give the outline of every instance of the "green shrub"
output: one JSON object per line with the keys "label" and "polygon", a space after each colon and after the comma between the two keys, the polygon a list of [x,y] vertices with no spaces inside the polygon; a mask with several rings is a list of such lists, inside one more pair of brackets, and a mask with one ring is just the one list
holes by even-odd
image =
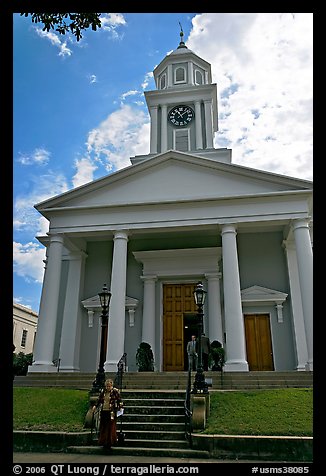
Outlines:
{"label": "green shrub", "polygon": [[13,374],[18,376],[21,375],[26,375],[28,370],[28,366],[32,364],[33,360],[33,353],[25,354],[23,352],[19,352],[18,354],[13,353]]}
{"label": "green shrub", "polygon": [[136,363],[138,367],[138,371],[154,371],[154,358],[152,350],[150,344],[149,344],[145,342],[141,342],[137,350],[136,357]]}

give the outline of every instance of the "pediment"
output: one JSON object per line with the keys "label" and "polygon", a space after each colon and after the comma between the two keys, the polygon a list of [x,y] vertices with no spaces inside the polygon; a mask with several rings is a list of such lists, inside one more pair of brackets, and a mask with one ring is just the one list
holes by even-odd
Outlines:
{"label": "pediment", "polygon": [[[100,311],[102,310],[99,297],[100,296],[96,295],[94,296],[81,301],[84,308],[88,310],[89,311]],[[127,296],[126,295],[125,303],[125,307],[127,310],[136,308],[139,302],[137,299]]]}
{"label": "pediment", "polygon": [[221,163],[202,157],[174,151],[158,155],[94,181],[41,203],[35,206],[40,211],[50,208],[87,207],[159,203],[166,201],[174,201],[227,198],[303,190],[311,190],[312,186],[310,182],[246,168],[238,165]]}
{"label": "pediment", "polygon": [[281,304],[287,299],[288,294],[275,290],[255,285],[241,291],[241,299],[243,303],[264,302],[272,302]]}

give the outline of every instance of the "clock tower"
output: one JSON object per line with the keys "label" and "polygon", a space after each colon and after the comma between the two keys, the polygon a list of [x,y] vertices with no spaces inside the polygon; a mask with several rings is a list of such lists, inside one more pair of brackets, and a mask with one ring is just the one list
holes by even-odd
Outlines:
{"label": "clock tower", "polygon": [[[145,92],[146,103],[150,114],[151,125],[150,140],[150,155],[155,155],[171,150],[191,153],[216,160],[231,163],[231,150],[225,149],[215,149],[213,144],[214,134],[218,129],[217,90],[216,84],[212,82],[211,65],[187,48],[183,40],[183,33],[181,29],[179,46],[162,60],[155,68],[153,72],[157,89]],[[145,159],[144,156],[130,158],[133,164]]]}

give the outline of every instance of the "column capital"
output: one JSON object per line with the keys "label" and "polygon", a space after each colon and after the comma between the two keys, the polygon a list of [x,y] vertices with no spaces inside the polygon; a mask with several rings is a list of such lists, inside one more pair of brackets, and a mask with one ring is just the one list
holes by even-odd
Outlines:
{"label": "column capital", "polygon": [[119,239],[123,239],[127,241],[128,241],[128,237],[129,235],[128,231],[122,230],[118,230],[114,232],[114,236],[113,239],[114,241]]}
{"label": "column capital", "polygon": [[142,275],[144,276],[140,276],[140,279],[146,282],[149,281],[157,281],[157,275]]}
{"label": "column capital", "polygon": [[295,230],[299,228],[305,228],[309,229],[310,218],[299,218],[301,219],[296,219],[292,221],[292,226],[293,230]]}
{"label": "column capital", "polygon": [[61,243],[62,245],[64,242],[64,236],[61,234],[49,234],[50,242],[50,243],[57,242]]}
{"label": "column capital", "polygon": [[231,233],[236,234],[237,232],[237,228],[235,224],[224,224],[222,225],[221,226],[221,235],[228,233]]}
{"label": "column capital", "polygon": [[218,272],[214,273],[205,273],[205,277],[208,281],[219,280],[220,280],[220,279],[222,275],[222,273],[221,272]]}

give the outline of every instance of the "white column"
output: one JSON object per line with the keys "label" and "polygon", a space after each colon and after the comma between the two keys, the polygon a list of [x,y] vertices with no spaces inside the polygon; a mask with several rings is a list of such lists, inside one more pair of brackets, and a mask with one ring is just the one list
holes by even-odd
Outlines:
{"label": "white column", "polygon": [[86,254],[83,252],[71,252],[69,255],[69,266],[66,290],[66,294],[63,318],[59,356],[60,360],[60,371],[65,372],[72,372],[79,371],[80,340],[81,328],[81,317],[80,296],[83,285],[85,260]]}
{"label": "white column", "polygon": [[201,110],[201,102],[196,100],[195,105],[195,119],[196,139],[196,149],[203,149],[202,125]]}
{"label": "white column", "polygon": [[209,337],[210,341],[217,340],[223,345],[224,341],[223,337],[222,320],[221,308],[220,291],[220,281],[221,273],[206,273],[205,276],[207,280],[208,286],[208,326],[209,328],[207,333],[205,334]]}
{"label": "white column", "polygon": [[189,76],[188,80],[188,84],[194,85],[194,75],[193,68],[193,64],[190,60],[190,62],[188,62],[188,76]]}
{"label": "white column", "polygon": [[58,306],[61,272],[62,256],[63,240],[63,236],[57,234],[55,235],[50,235],[50,243],[48,249],[47,267],[44,276],[41,302],[39,311],[37,332],[34,349],[34,363],[28,368],[28,372],[53,372],[57,370],[53,363],[54,344],[56,331]]}
{"label": "white column", "polygon": [[106,372],[117,372],[117,364],[124,352],[125,336],[125,311],[126,289],[127,261],[127,250],[128,234],[124,231],[117,231],[114,235],[114,241],[112,265],[111,280],[111,301],[109,310],[108,337],[106,361],[104,366]]}
{"label": "white column", "polygon": [[149,109],[151,120],[150,144],[150,153],[157,153],[157,144],[158,124],[158,107],[156,106],[151,106]]}
{"label": "white column", "polygon": [[212,104],[211,100],[208,100],[204,101],[205,122],[206,140],[206,148],[213,148],[213,129],[212,108]]}
{"label": "white column", "polygon": [[173,85],[173,81],[172,77],[173,77],[172,65],[170,63],[167,68],[167,85],[168,87],[172,87]]}
{"label": "white column", "polygon": [[167,151],[167,105],[162,105],[161,108],[161,151],[162,153]]}
{"label": "white column", "polygon": [[310,238],[308,219],[299,219],[294,221],[293,226],[294,236],[297,254],[297,258],[301,295],[303,312],[307,343],[308,359],[306,369],[313,371],[313,265],[312,248]]}
{"label": "white column", "polygon": [[224,301],[225,319],[226,341],[226,356],[225,371],[248,371],[248,364],[246,360],[245,334],[241,300],[240,281],[238,263],[238,259],[236,237],[236,227],[233,225],[222,225],[222,240],[223,280],[224,286]]}
{"label": "white column", "polygon": [[142,276],[141,278],[144,282],[143,314],[142,327],[142,342],[146,342],[151,345],[154,357],[154,361],[156,362],[155,355],[155,285],[157,278],[157,276],[150,275],[152,276]]}
{"label": "white column", "polygon": [[287,261],[289,278],[293,324],[297,361],[297,370],[302,371],[306,370],[306,364],[308,360],[308,354],[307,349],[306,336],[303,313],[300,286],[296,253],[294,242],[288,240],[283,242],[285,250]]}

